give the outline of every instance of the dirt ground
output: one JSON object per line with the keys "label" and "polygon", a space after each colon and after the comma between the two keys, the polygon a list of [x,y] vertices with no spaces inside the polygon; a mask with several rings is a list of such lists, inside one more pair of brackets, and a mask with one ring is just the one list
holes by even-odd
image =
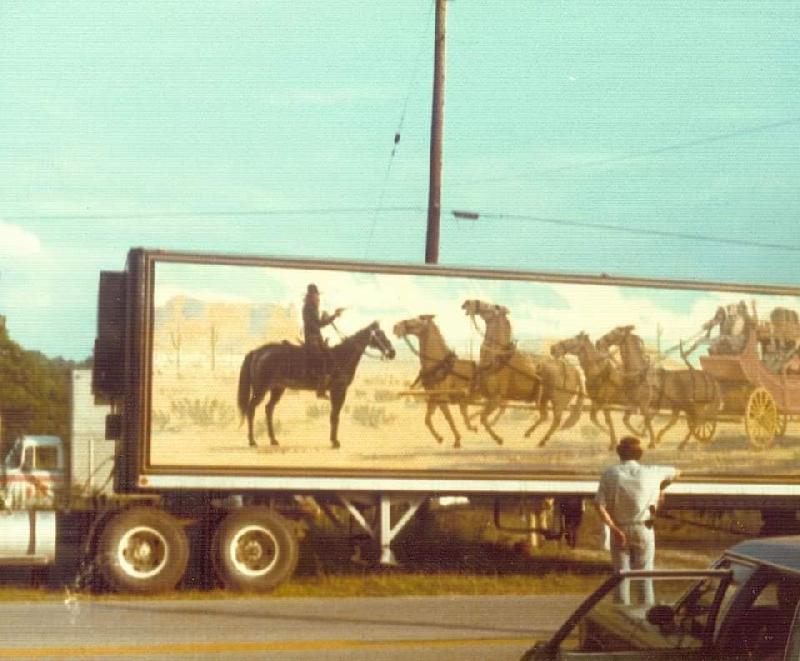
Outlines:
{"label": "dirt ground", "polygon": [[[453,448],[453,436],[440,411],[434,414],[433,423],[445,440],[439,444],[424,425],[425,398],[399,394],[407,391],[418,370],[418,364],[395,365],[390,375],[376,362],[365,361],[359,368],[342,411],[339,431],[340,449],[333,449],[329,441],[329,403],[315,398],[314,393],[287,390],[275,413],[278,446],[271,446],[265,430],[263,404],[256,414],[256,448],[249,447],[246,430],[236,407],[238,365],[222,363],[213,371],[199,367],[161,367],[154,373],[151,465],[222,467],[340,471],[365,470],[395,471],[502,472],[512,477],[545,472],[596,479],[597,473],[617,459],[609,449],[609,436],[589,422],[588,403],[574,428],[557,432],[543,449],[537,446],[547,427],[541,426],[529,440],[522,435],[539,413],[527,408],[510,408],[500,417],[494,428],[504,440],[500,446],[483,430],[468,432],[456,405],[450,408],[462,437],[461,448]],[[677,449],[686,432],[686,422],[681,419],[656,448],[646,452],[647,463],[676,465],[688,476],[800,476],[800,424],[790,421],[785,438],[776,439],[772,447],[760,451],[750,445],[742,421],[719,422],[714,439],[705,445],[693,440],[682,450]],[[619,412],[613,416],[618,437],[627,433]],[[654,420],[656,429],[663,427],[667,418],[660,416]],[[470,414],[479,412],[480,406],[470,406]]]}

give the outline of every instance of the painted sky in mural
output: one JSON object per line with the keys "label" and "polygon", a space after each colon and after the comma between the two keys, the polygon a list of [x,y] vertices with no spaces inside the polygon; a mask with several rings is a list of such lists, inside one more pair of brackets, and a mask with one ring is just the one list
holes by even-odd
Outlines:
{"label": "painted sky in mural", "polygon": [[[480,338],[460,307],[464,300],[476,298],[508,307],[516,340],[524,342],[560,340],[584,331],[594,339],[618,325],[633,324],[646,343],[655,347],[660,338],[661,349],[671,349],[700,331],[702,324],[712,318],[718,307],[745,300],[750,310],[754,304],[759,317],[766,318],[775,306],[800,309],[799,297],[692,290],[664,289],[600,284],[596,285],[434,276],[357,273],[341,270],[216,266],[211,273],[208,266],[159,263],[155,305],[160,306],[181,295],[198,301],[240,304],[272,304],[296,308],[299,323],[303,296],[309,283],[316,283],[322,292],[322,308],[330,311],[341,306],[346,310],[337,324],[342,333],[349,334],[378,319],[387,331],[399,320],[423,314],[435,314],[437,323],[450,347],[465,356]],[[333,342],[336,335],[327,330]]]}

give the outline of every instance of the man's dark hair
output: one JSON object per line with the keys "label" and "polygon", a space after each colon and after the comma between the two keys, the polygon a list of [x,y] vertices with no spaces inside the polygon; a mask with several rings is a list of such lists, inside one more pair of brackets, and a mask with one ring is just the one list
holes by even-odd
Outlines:
{"label": "man's dark hair", "polygon": [[640,440],[638,438],[631,436],[626,436],[620,440],[616,448],[617,453],[621,460],[638,460],[642,457],[643,451]]}

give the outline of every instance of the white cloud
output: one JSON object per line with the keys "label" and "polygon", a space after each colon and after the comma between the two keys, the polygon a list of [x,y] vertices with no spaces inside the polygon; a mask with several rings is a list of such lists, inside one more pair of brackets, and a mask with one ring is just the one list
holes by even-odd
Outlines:
{"label": "white cloud", "polygon": [[12,257],[23,257],[35,255],[41,252],[41,244],[37,236],[22,227],[0,221],[0,255]]}

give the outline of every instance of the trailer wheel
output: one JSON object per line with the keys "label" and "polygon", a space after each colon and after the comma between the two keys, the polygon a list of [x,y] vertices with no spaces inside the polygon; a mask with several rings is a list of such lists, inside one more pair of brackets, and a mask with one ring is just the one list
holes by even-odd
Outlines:
{"label": "trailer wheel", "polygon": [[105,579],[116,591],[143,594],[153,594],[173,589],[184,574],[187,566],[189,551],[188,541],[183,528],[174,517],[163,511],[149,507],[134,507],[115,515],[104,529],[99,540],[98,555],[99,566]]}
{"label": "trailer wheel", "polygon": [[215,532],[213,548],[215,568],[218,576],[226,587],[240,591],[257,592],[272,590],[292,576],[298,562],[299,550],[297,539],[288,522],[278,514],[264,507],[247,507],[230,512],[222,521]]}
{"label": "trailer wheel", "polygon": [[778,426],[778,410],[774,399],[766,389],[759,387],[751,393],[746,404],[744,420],[747,434],[753,446],[758,449],[764,449],[769,447],[773,444]]}

